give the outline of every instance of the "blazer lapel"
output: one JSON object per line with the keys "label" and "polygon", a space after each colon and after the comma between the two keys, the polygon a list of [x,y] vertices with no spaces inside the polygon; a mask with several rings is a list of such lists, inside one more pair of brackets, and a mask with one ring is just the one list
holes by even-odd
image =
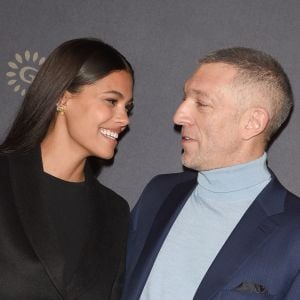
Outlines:
{"label": "blazer lapel", "polygon": [[63,270],[64,264],[62,254],[54,228],[50,224],[45,203],[42,199],[43,195],[39,189],[41,179],[42,165],[39,147],[27,153],[21,154],[14,154],[10,156],[10,173],[14,196],[15,205],[26,235],[31,244],[33,249],[60,295],[63,296]]}
{"label": "blazer lapel", "polygon": [[284,200],[286,192],[276,179],[274,178],[256,199],[246,212],[222,248],[207,272],[196,292],[194,299],[211,299],[226,284],[241,265],[262,243],[272,232],[278,228],[276,222],[267,216],[279,213],[284,210]]}
{"label": "blazer lapel", "polygon": [[170,193],[161,208],[153,224],[136,266],[133,272],[127,289],[129,293],[128,299],[139,299],[146,281],[148,277],[159,251],[170,229],[193,189],[196,185],[196,180],[192,180],[182,184],[178,184]]}

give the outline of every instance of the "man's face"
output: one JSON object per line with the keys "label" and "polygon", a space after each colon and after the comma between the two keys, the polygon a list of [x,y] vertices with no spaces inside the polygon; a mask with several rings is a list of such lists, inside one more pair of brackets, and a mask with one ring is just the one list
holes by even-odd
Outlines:
{"label": "man's face", "polygon": [[175,123],[182,126],[182,146],[184,151],[182,157],[182,162],[186,167],[200,171],[230,166],[241,162],[243,146],[243,142],[241,135],[240,115],[236,98],[236,92],[232,86],[232,81],[237,72],[235,68],[229,65],[221,63],[211,63],[201,65],[186,83],[184,89],[184,97],[183,101],[179,106],[173,118]]}

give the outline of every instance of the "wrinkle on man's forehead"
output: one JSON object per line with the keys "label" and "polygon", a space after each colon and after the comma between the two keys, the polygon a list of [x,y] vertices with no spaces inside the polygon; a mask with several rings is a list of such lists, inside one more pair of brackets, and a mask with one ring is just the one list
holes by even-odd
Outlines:
{"label": "wrinkle on man's forehead", "polygon": [[194,98],[199,98],[204,100],[208,100],[214,102],[222,102],[227,99],[236,98],[236,93],[235,88],[230,80],[230,82],[221,83],[219,84],[208,82],[204,80],[191,80],[185,87],[185,92],[184,90],[185,96],[186,96]]}

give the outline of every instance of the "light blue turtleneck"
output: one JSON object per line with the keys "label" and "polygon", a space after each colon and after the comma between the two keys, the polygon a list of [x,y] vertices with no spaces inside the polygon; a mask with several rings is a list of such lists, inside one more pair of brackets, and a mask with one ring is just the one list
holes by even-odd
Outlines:
{"label": "light blue turtleneck", "polygon": [[258,159],[247,163],[198,173],[198,184],[175,221],[158,255],[145,286],[140,299],[147,300],[179,300],[192,299],[202,279],[221,248],[247,209],[258,195],[271,179],[266,163],[267,156],[265,154]]}

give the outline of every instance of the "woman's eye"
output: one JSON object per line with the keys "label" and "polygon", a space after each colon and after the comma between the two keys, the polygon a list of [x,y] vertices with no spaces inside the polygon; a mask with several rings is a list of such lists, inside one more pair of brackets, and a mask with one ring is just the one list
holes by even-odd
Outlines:
{"label": "woman's eye", "polygon": [[117,104],[117,100],[113,99],[107,99],[105,100],[113,106],[115,106]]}
{"label": "woman's eye", "polygon": [[134,106],[134,104],[135,103],[132,102],[128,103],[125,107],[125,108],[128,114],[129,113],[132,111],[132,110]]}

